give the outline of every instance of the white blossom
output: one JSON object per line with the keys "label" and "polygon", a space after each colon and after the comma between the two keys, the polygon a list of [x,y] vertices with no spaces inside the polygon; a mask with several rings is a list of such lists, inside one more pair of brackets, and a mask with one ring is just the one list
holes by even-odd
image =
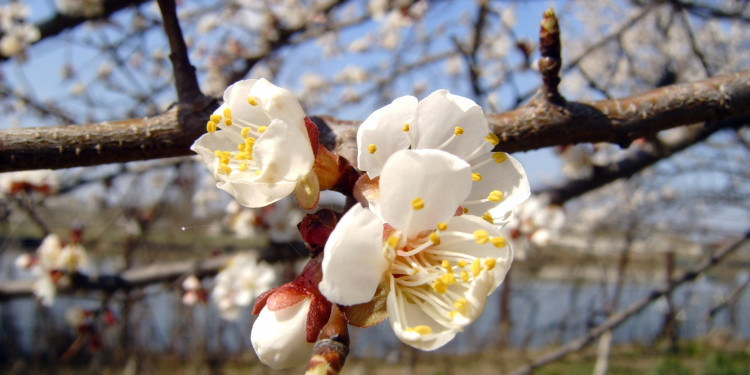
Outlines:
{"label": "white blossom", "polygon": [[270,289],[275,279],[275,272],[271,266],[263,262],[259,262],[253,254],[238,254],[231,259],[228,265],[217,274],[214,287],[211,294],[211,300],[218,308],[222,318],[235,321],[239,316],[242,307],[249,306],[259,294]]}

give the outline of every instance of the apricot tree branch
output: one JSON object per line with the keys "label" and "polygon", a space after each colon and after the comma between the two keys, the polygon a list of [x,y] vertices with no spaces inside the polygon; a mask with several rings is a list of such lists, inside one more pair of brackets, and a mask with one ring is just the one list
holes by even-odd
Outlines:
{"label": "apricot tree branch", "polygon": [[[586,142],[607,142],[627,145],[633,140],[656,133],[661,130],[707,121],[721,120],[750,113],[750,70],[690,83],[664,87],[631,97],[586,103],[568,101],[562,106],[551,106],[544,100],[536,101],[512,111],[488,115],[489,124],[501,141],[497,148],[507,152],[523,151],[556,145]],[[52,169],[178,156],[191,155],[189,147],[204,131],[205,122],[209,115],[219,104],[215,101],[206,100],[188,105],[182,104],[154,117],[93,124],[35,128],[9,129],[0,131],[0,172],[18,170],[48,168]],[[356,149],[356,132],[359,122],[322,117],[333,132],[337,150]]]}
{"label": "apricot tree branch", "polygon": [[169,42],[171,52],[170,59],[172,63],[176,89],[178,99],[180,103],[191,103],[195,100],[204,97],[200,90],[194,67],[190,64],[187,48],[179,22],[176,11],[176,7],[175,0],[157,0],[162,14],[164,30]]}

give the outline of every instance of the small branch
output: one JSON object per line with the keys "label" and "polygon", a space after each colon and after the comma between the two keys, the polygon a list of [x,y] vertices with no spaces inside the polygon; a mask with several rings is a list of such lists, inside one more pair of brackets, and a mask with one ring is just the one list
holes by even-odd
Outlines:
{"label": "small branch", "polygon": [[605,185],[622,178],[628,178],[661,160],[704,140],[719,130],[730,128],[736,128],[750,123],[750,114],[732,119],[705,125],[699,129],[694,129],[680,139],[662,147],[645,150],[639,150],[610,165],[599,167],[595,167],[591,177],[584,179],[570,180],[538,192],[548,196],[552,204],[561,205],[570,200]]}
{"label": "small branch", "polygon": [[[141,268],[127,270],[118,275],[103,275],[92,277],[79,273],[71,275],[72,282],[71,287],[58,289],[58,293],[71,294],[79,290],[99,290],[107,292],[113,292],[119,290],[128,290],[156,283],[172,281],[189,274],[194,274],[199,277],[214,274],[227,264],[231,256],[226,255],[199,261],[186,261],[163,264],[156,264]],[[34,280],[24,280],[22,281],[5,281],[0,283],[0,301],[13,298],[26,297],[33,295],[33,288]]]}
{"label": "small branch", "polygon": [[680,285],[693,280],[700,274],[712,267],[737,250],[750,239],[750,231],[747,231],[743,237],[713,253],[710,257],[697,265],[691,270],[686,272],[680,277],[672,280],[669,286],[654,290],[646,297],[630,305],[624,309],[614,314],[601,324],[588,331],[585,335],[569,342],[556,350],[511,373],[511,375],[526,375],[543,366],[560,359],[573,352],[581,350],[602,334],[615,328],[659,298],[671,292]]}
{"label": "small branch", "polygon": [[341,310],[334,304],[332,307],[331,314],[328,323],[324,326],[319,335],[318,340],[315,344],[312,357],[309,363],[305,374],[310,375],[335,375],[340,373],[349,352],[349,336],[347,323]]}
{"label": "small branch", "polygon": [[545,13],[541,22],[539,35],[541,56],[538,63],[539,69],[543,79],[543,93],[544,97],[550,104],[559,105],[564,105],[566,101],[559,92],[558,87],[560,80],[560,70],[562,66],[560,32],[558,20],[553,9],[549,8]]}
{"label": "small branch", "polygon": [[713,319],[715,315],[738,300],[742,293],[750,284],[750,277],[746,277],[744,281],[739,284],[728,296],[718,303],[711,308],[704,316],[704,320],[708,320]]}
{"label": "small branch", "polygon": [[164,29],[169,41],[171,53],[170,54],[170,59],[172,63],[176,89],[179,102],[184,104],[191,103],[196,100],[203,97],[199,87],[195,69],[191,64],[189,58],[187,48],[177,16],[175,0],[157,0],[162,14]]}

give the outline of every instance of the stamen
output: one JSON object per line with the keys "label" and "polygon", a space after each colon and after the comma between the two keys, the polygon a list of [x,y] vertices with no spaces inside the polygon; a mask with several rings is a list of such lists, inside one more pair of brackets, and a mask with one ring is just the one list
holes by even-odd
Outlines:
{"label": "stamen", "polygon": [[246,127],[241,130],[241,135],[243,139],[248,138],[249,134],[249,132],[252,130],[248,127]]}
{"label": "stamen", "polygon": [[424,208],[424,203],[422,199],[423,198],[417,197],[411,201],[412,208],[415,210],[420,210]]}
{"label": "stamen", "polygon": [[444,294],[447,290],[447,286],[445,282],[444,282],[439,278],[433,282],[432,287],[434,291],[440,294]]}
{"label": "stamen", "polygon": [[503,199],[503,194],[501,191],[497,190],[493,190],[488,196],[487,200],[494,202],[498,202]]}
{"label": "stamen", "polygon": [[471,268],[471,272],[472,274],[475,278],[480,274],[481,270],[481,266],[480,261],[477,257],[472,263]]}
{"label": "stamen", "polygon": [[461,268],[465,267],[467,264],[468,263],[464,260],[461,260],[457,262],[457,266]]}
{"label": "stamen", "polygon": [[206,126],[207,132],[212,133],[214,133],[217,129],[217,125],[216,123],[212,121],[208,121]]}
{"label": "stamen", "polygon": [[442,260],[441,265],[441,267],[447,270],[447,271],[451,271],[452,269],[452,268],[449,261],[447,260]]}
{"label": "stamen", "polygon": [[390,235],[387,241],[389,247],[394,248],[397,246],[399,239],[397,236],[393,235]]}
{"label": "stamen", "polygon": [[237,153],[236,153],[234,158],[238,160],[252,160],[252,155],[246,152],[239,152]]}
{"label": "stamen", "polygon": [[494,224],[494,220],[490,213],[489,212],[485,212],[482,217],[485,220],[491,224]]}
{"label": "stamen", "polygon": [[263,133],[267,130],[267,126],[260,126],[257,130],[258,133]]}
{"label": "stamen", "polygon": [[225,121],[225,123],[227,126],[231,126],[232,124],[232,120],[229,118],[228,117]]}
{"label": "stamen", "polygon": [[499,139],[496,134],[492,133],[488,133],[485,137],[485,141],[486,140],[494,146],[498,145],[499,143]]}
{"label": "stamen", "polygon": [[243,141],[243,143],[238,144],[238,150],[242,152],[245,152],[246,150],[246,146]]}
{"label": "stamen", "polygon": [[432,333],[432,329],[428,326],[424,325],[417,325],[419,326],[411,327],[407,327],[406,331],[409,332],[415,332],[421,335],[431,334]]}
{"label": "stamen", "polygon": [[467,299],[462,297],[454,302],[453,304],[457,311],[461,313],[462,315],[466,315],[466,311],[468,307],[468,301]]}
{"label": "stamen", "polygon": [[484,263],[488,270],[492,270],[495,267],[496,263],[496,259],[492,258],[487,258]]}
{"label": "stamen", "polygon": [[368,151],[368,153],[373,154],[376,152],[377,148],[378,147],[374,144],[369,144],[367,149]]}
{"label": "stamen", "polygon": [[468,282],[469,280],[469,274],[468,272],[464,270],[465,271],[461,271],[461,278],[462,282]]}
{"label": "stamen", "polygon": [[495,247],[500,248],[505,247],[507,243],[506,240],[502,237],[493,237],[491,240],[491,242]]}
{"label": "stamen", "polygon": [[443,222],[441,222],[437,224],[437,226],[438,230],[443,231],[447,230],[447,224]]}
{"label": "stamen", "polygon": [[469,209],[466,207],[464,207],[463,210],[464,214],[468,214],[469,213]]}
{"label": "stamen", "polygon": [[410,128],[409,123],[405,123],[402,129],[402,131],[406,131],[405,132],[410,130]]}
{"label": "stamen", "polygon": [[242,173],[243,172],[247,171],[248,167],[246,162],[244,162],[240,165],[239,169]]}
{"label": "stamen", "polygon": [[496,152],[492,154],[492,159],[498,164],[502,163],[507,160],[508,157],[506,153],[502,152]]}
{"label": "stamen", "polygon": [[461,135],[464,133],[464,129],[462,127],[456,126],[454,132],[454,133],[456,136]]}
{"label": "stamen", "polygon": [[485,230],[479,229],[481,230],[477,230],[473,233],[476,243],[479,244],[485,244],[489,242],[490,238],[488,232]]}
{"label": "stamen", "polygon": [[226,164],[223,163],[218,166],[218,171],[228,176],[232,171],[230,167]]}
{"label": "stamen", "polygon": [[214,114],[210,115],[210,121],[217,123],[221,121],[222,117],[221,115],[217,114]]}
{"label": "stamen", "polygon": [[481,174],[477,172],[473,172],[472,175],[472,180],[475,181],[480,181],[482,180],[482,176]]}
{"label": "stamen", "polygon": [[440,279],[444,284],[449,285],[453,285],[457,284],[457,282],[454,274],[451,272],[452,273],[448,273],[441,275]]}
{"label": "stamen", "polygon": [[438,233],[432,232],[429,236],[431,242],[436,245],[440,244],[440,239],[437,234]]}
{"label": "stamen", "polygon": [[229,120],[230,118],[231,120],[231,111],[229,107],[226,107],[223,112],[225,119]]}
{"label": "stamen", "polygon": [[258,104],[258,102],[252,97],[248,97],[248,103],[252,106],[257,106]]}

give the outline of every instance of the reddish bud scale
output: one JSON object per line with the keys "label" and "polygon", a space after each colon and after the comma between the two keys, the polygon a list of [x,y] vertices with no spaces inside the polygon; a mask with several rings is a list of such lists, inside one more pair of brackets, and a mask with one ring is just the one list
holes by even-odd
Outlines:
{"label": "reddish bud scale", "polygon": [[293,281],[259,295],[253,308],[253,314],[258,314],[265,306],[271,311],[277,311],[292,306],[306,298],[311,298],[311,303],[307,317],[306,328],[306,340],[309,342],[315,342],[321,330],[328,320],[331,310],[331,304],[319,291],[317,286],[322,278],[322,272],[321,267],[322,255],[311,259],[297,278]]}
{"label": "reddish bud scale", "polygon": [[304,241],[308,244],[308,249],[313,257],[320,253],[323,249],[331,233],[340,219],[340,215],[334,211],[329,209],[321,209],[315,213],[306,215],[298,226],[300,232]]}

